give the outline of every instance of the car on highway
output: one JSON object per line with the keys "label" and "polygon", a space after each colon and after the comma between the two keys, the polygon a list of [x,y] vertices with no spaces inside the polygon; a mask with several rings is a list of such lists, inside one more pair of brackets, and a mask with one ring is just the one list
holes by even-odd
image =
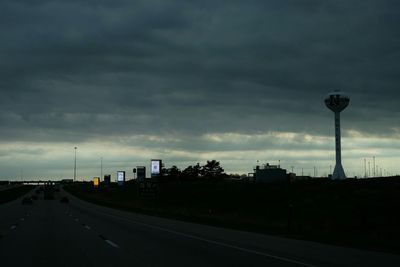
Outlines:
{"label": "car on highway", "polygon": [[23,198],[22,203],[22,204],[26,205],[24,204],[33,204],[32,198],[28,197],[24,197],[26,198]]}

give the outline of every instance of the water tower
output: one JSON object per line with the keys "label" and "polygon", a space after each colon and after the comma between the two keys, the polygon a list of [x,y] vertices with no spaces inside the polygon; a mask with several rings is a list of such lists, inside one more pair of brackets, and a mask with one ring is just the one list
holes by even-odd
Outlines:
{"label": "water tower", "polygon": [[349,97],[343,93],[338,91],[329,94],[325,100],[326,106],[334,112],[335,116],[335,136],[336,158],[336,165],[333,172],[332,179],[345,179],[346,177],[341,161],[341,143],[340,116],[340,112],[344,110],[348,105],[350,101]]}

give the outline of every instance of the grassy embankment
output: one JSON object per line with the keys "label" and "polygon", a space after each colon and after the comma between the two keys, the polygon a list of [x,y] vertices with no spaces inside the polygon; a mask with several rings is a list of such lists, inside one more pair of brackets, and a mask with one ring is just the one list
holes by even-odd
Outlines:
{"label": "grassy embankment", "polygon": [[214,182],[208,181],[164,182],[160,184],[160,191],[159,198],[155,200],[146,200],[138,198],[136,182],[131,182],[122,187],[115,185],[96,189],[92,188],[91,183],[81,183],[68,186],[67,190],[77,196],[95,203],[131,211],[221,226],[239,229],[331,243],[346,246],[400,253],[400,217],[398,213],[400,209],[400,177],[375,179],[336,181],[331,181],[326,179],[297,182],[290,185],[273,185],[245,184],[237,182]]}
{"label": "grassy embankment", "polygon": [[27,193],[35,186],[28,185],[24,185],[22,186],[15,187],[0,191],[0,204],[8,202],[14,200]]}

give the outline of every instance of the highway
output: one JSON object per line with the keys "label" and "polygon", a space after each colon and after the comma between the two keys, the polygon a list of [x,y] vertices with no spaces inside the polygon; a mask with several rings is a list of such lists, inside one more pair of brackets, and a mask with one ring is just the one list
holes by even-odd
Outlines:
{"label": "highway", "polygon": [[[21,205],[22,198],[0,205],[0,266],[122,266],[322,266],[400,266],[400,256],[389,254],[345,248],[312,242],[295,240],[209,226],[126,212],[100,206],[83,201],[61,191],[54,200],[44,200],[42,196],[31,205]],[[64,195],[68,196],[70,203],[60,203],[59,198]]]}

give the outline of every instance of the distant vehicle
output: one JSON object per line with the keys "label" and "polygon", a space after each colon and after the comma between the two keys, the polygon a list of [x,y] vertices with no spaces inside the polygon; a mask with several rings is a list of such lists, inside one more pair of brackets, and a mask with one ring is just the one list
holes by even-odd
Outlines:
{"label": "distant vehicle", "polygon": [[61,203],[69,203],[69,199],[68,198],[64,196],[64,198],[63,196],[60,200]]}
{"label": "distant vehicle", "polygon": [[22,200],[22,204],[25,204],[23,205],[28,204],[33,204],[33,202],[31,198],[30,197],[26,197]]}

